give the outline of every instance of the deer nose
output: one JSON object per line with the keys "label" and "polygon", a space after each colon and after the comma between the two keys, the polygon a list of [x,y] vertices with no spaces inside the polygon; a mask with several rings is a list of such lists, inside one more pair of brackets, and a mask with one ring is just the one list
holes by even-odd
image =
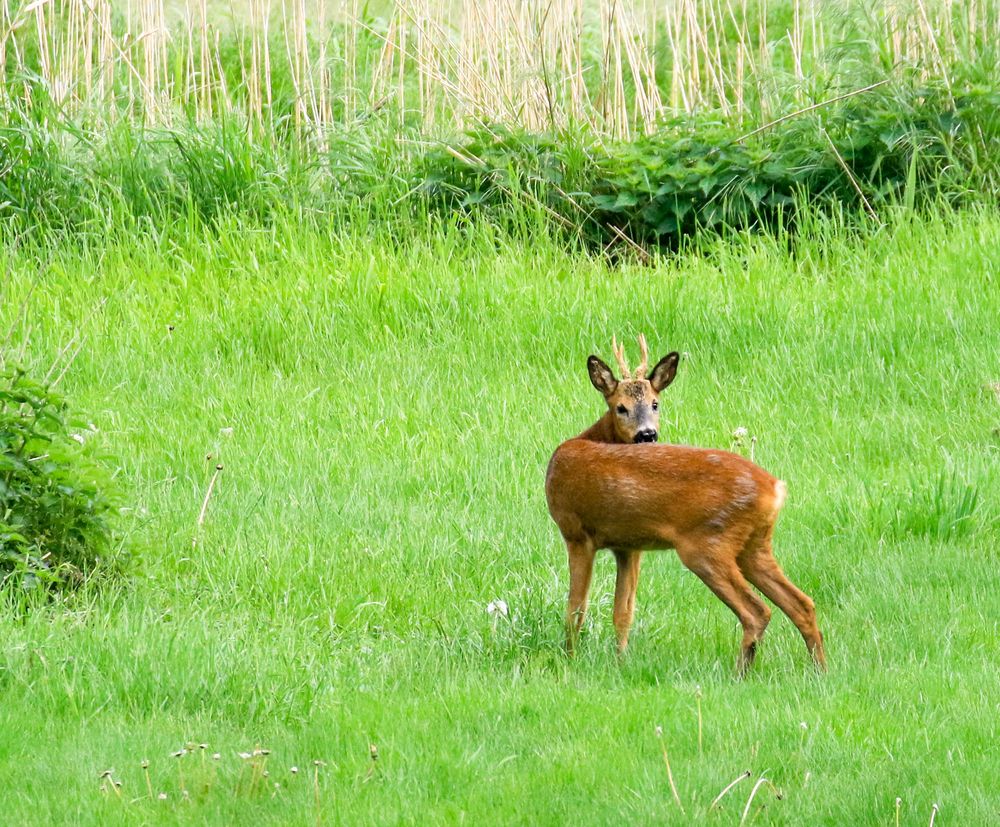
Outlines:
{"label": "deer nose", "polygon": [[645,429],[637,432],[634,438],[634,443],[649,443],[656,442],[657,438],[657,432],[652,429]]}

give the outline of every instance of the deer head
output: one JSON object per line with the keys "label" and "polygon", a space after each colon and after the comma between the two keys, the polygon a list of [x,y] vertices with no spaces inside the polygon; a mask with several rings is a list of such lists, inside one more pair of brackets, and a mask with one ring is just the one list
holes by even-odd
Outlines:
{"label": "deer head", "polygon": [[616,379],[608,365],[594,354],[588,358],[588,371],[593,384],[603,395],[608,406],[615,442],[626,443],[654,442],[658,439],[659,405],[659,395],[675,378],[680,356],[677,352],[671,352],[655,365],[647,378],[648,348],[644,335],[640,335],[638,340],[641,352],[641,361],[634,373],[630,371],[624,356],[624,344],[620,347],[613,337],[613,349],[621,374],[621,379]]}

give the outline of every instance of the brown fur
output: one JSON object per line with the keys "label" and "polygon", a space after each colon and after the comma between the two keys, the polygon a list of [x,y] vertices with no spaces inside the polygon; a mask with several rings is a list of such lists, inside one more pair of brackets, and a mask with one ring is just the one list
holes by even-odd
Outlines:
{"label": "brown fur", "polygon": [[[642,550],[675,548],[683,564],[693,571],[736,614],[744,630],[740,659],[740,673],[750,666],[772,612],[749,586],[753,584],[788,616],[798,628],[818,665],[826,666],[822,638],[817,626],[813,601],[789,581],[772,555],[771,542],[774,525],[786,495],[786,484],[743,457],[724,451],[663,444],[630,444],[633,437],[615,409],[631,391],[622,381],[606,389],[594,381],[607,400],[609,411],[582,434],[559,445],[549,463],[545,486],[549,510],[568,547],[570,573],[570,589],[566,618],[568,648],[572,651],[584,618],[595,553],[604,547],[614,552],[618,568],[613,617],[620,651],[625,650],[633,617]],[[649,381],[641,380],[655,397],[673,378],[673,372],[658,391],[655,380],[658,364]],[[607,367],[591,356],[591,378]]]}

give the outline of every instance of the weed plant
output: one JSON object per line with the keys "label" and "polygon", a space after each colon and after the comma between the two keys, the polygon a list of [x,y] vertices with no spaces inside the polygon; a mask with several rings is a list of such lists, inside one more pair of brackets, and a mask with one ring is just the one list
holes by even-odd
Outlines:
{"label": "weed plant", "polygon": [[0,579],[24,588],[53,584],[74,584],[101,566],[108,570],[117,569],[118,553],[114,545],[115,490],[105,470],[84,447],[95,431],[79,423],[74,433],[63,401],[50,387],[30,380],[21,370],[13,369],[0,374]]}

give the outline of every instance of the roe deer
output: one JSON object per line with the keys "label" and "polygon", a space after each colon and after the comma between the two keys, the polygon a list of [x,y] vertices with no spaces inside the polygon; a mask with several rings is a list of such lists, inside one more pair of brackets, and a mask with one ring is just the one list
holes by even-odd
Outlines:
{"label": "roe deer", "polygon": [[549,462],[545,488],[549,510],[566,543],[569,557],[570,585],[566,617],[567,647],[572,654],[585,613],[596,550],[608,547],[616,555],[617,573],[613,614],[620,652],[627,647],[643,550],[674,548],[683,564],[696,574],[737,616],[744,630],[739,663],[740,675],[752,664],[758,644],[770,619],[771,611],[749,586],[753,584],[794,622],[818,666],[825,668],[824,648],[812,601],[785,576],[772,553],[772,532],[786,495],[785,484],[745,458],[726,451],[654,443],[658,435],[658,396],[675,378],[680,355],[674,351],[659,361],[646,379],[648,351],[644,337],[640,335],[641,363],[632,375],[615,340],[612,345],[622,376],[620,382],[602,360],[592,354],[587,361],[591,382],[603,395],[609,409],[593,426],[559,446]]}

